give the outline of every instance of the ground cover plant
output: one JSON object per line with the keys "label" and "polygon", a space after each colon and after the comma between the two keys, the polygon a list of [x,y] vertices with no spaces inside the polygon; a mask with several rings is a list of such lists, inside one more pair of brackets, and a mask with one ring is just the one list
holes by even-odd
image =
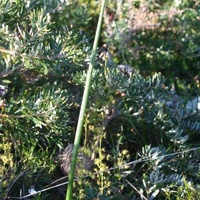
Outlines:
{"label": "ground cover plant", "polygon": [[[108,1],[93,73],[88,103],[84,119],[80,150],[78,156],[78,165],[76,169],[73,193],[73,199],[125,199],[129,200],[144,199],[199,199],[199,152],[200,116],[199,78],[200,38],[199,27],[200,5],[198,1],[141,1],[127,0],[125,1]],[[2,0],[0,4],[0,25],[0,110],[0,191],[1,199],[65,199],[68,175],[64,170],[71,161],[71,145],[74,140],[76,128],[96,26],[101,2],[97,0],[53,1],[28,1],[16,0],[12,1]],[[85,163],[91,164],[88,169]]]}

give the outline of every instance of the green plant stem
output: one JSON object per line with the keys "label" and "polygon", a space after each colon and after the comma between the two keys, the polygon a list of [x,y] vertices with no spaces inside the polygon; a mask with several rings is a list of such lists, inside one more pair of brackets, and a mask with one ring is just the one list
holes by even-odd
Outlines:
{"label": "green plant stem", "polygon": [[83,121],[86,108],[88,99],[90,86],[91,84],[93,67],[94,67],[95,60],[97,48],[100,34],[102,21],[103,19],[103,15],[106,3],[106,0],[103,0],[102,3],[101,9],[98,22],[92,51],[91,55],[90,62],[87,74],[84,92],[80,111],[79,116],[76,133],[74,143],[73,153],[72,158],[69,176],[68,183],[66,198],[66,200],[71,200],[72,198],[73,183],[76,166],[77,159],[79,146],[82,133]]}

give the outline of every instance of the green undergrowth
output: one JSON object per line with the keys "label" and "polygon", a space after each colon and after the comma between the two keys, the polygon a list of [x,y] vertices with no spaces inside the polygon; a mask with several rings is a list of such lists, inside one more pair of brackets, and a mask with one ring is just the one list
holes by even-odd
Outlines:
{"label": "green undergrowth", "polygon": [[[84,120],[81,142],[81,160],[86,155],[93,158],[93,167],[88,171],[82,168],[77,172],[74,183],[73,199],[99,200],[118,199],[136,200],[143,199],[151,200],[155,199],[180,200],[185,199],[199,200],[199,160],[200,107],[199,86],[199,5],[198,1],[136,1],[109,1],[104,17],[104,22],[92,77],[90,93]],[[92,46],[100,2],[95,0],[89,1],[21,1],[13,1],[1,0],[0,6],[0,114],[0,199],[20,199],[29,194],[31,188],[38,193],[33,196],[23,199],[65,199],[68,175],[62,173],[59,166],[58,157],[65,147],[73,143],[77,124]]]}

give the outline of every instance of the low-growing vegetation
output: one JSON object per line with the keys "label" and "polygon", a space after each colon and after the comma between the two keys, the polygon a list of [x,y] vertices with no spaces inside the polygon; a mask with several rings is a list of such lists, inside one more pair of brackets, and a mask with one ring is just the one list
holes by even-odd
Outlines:
{"label": "low-growing vegetation", "polygon": [[[199,200],[200,164],[200,79],[199,75],[200,67],[200,4],[198,0],[187,1],[157,0],[126,0],[114,1],[108,0],[104,16],[104,20],[91,83],[88,104],[85,115],[82,136],[74,182],[73,199],[98,200],[118,199],[135,200],[151,200],[155,199],[178,200]],[[82,98],[101,2],[100,0],[45,0],[41,1],[3,0],[0,3],[0,138],[0,199],[53,199],[65,199],[73,145]]]}

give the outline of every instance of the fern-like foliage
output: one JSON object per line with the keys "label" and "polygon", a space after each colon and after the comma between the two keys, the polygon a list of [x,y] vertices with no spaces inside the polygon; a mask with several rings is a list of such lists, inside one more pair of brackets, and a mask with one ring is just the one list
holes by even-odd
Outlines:
{"label": "fern-like foliage", "polygon": [[[83,88],[85,84],[90,48],[89,39],[78,29],[88,30],[87,23],[91,21],[89,7],[77,3],[82,1],[47,0],[39,1],[32,0],[28,1],[18,0],[9,1],[1,0],[0,6],[0,134],[1,190],[3,197],[14,196],[19,196],[19,191],[26,195],[32,184],[41,189],[53,181],[55,176],[59,176],[54,157],[58,149],[66,146],[73,141],[76,123],[81,103]],[[107,51],[104,58],[97,58],[96,65],[94,70],[87,110],[84,120],[83,138],[82,143],[86,152],[94,154],[95,172],[107,170],[113,167],[117,167],[116,171],[105,173],[96,174],[93,183],[85,179],[83,183],[78,180],[75,194],[77,199],[105,198],[119,199],[127,198],[132,199],[135,194],[125,182],[126,178],[143,192],[140,192],[149,199],[163,198],[165,192],[184,186],[184,172],[187,180],[193,180],[199,183],[199,154],[196,150],[192,152],[186,150],[199,142],[199,134],[200,124],[199,120],[200,98],[197,97],[184,103],[183,98],[177,95],[173,87],[166,85],[165,79],[159,72],[145,77],[131,66],[147,66],[147,61],[152,60],[152,69],[156,63],[155,59],[158,55],[163,64],[162,58],[169,59],[174,53],[163,46],[163,40],[151,49],[153,43],[147,48],[136,50],[135,45],[141,47],[141,38],[149,37],[152,33],[144,34],[136,33],[136,43],[128,45],[127,41],[131,41],[133,37],[126,37],[126,43],[121,35],[130,36],[130,30],[125,30],[128,25],[118,23],[117,18],[109,26],[116,21],[118,25],[113,30],[120,31],[113,34],[117,42],[114,60]],[[45,200],[51,196],[55,199],[54,192],[48,191],[48,193],[37,197]],[[124,163],[138,159],[143,161],[127,167]],[[98,10],[96,1],[92,1],[91,7]],[[165,66],[171,69],[171,62],[166,62]],[[178,151],[183,151],[178,154],[168,156]],[[121,60],[129,65],[119,64]],[[77,17],[82,16],[81,20],[77,22]],[[128,59],[135,54],[134,60]],[[86,194],[92,191],[92,197]],[[126,46],[129,50],[125,51]]]}
{"label": "fern-like foliage", "polygon": [[[51,85],[47,84],[36,88],[26,89],[22,90],[19,94],[17,98],[10,101],[5,109],[5,113],[11,122],[10,125],[19,123],[19,126],[13,126],[14,129],[20,132],[19,138],[23,136],[23,139],[26,140],[26,136],[30,139],[34,140],[38,142],[41,141],[43,145],[48,146],[52,144],[52,140],[56,140],[56,137],[60,138],[55,143],[60,146],[63,141],[63,137],[69,131],[68,126],[69,121],[68,114],[69,105],[67,101],[68,101],[68,93],[65,89],[64,91],[61,86],[55,83]],[[17,135],[12,136],[15,138]],[[43,140],[46,139],[47,143]],[[26,127],[23,125],[26,124]]]}
{"label": "fern-like foliage", "polygon": [[[71,130],[72,118],[68,113],[74,104],[74,95],[76,89],[71,86],[72,73],[86,68],[85,59],[90,48],[88,41],[84,35],[74,31],[64,23],[59,25],[59,20],[58,15],[62,16],[69,8],[69,2],[64,0],[60,1],[51,0],[38,2],[33,0],[29,1],[16,0],[12,1],[4,0],[0,2],[0,25],[0,110],[0,139],[1,147],[0,159],[3,163],[1,170],[1,187],[5,192],[5,198],[9,193],[13,195],[18,195],[16,191],[17,185],[10,187],[8,183],[15,179],[15,175],[19,174],[23,171],[29,169],[28,173],[30,177],[27,184],[34,184],[33,173],[37,172],[36,177],[54,170],[56,166],[54,159],[55,152],[69,143],[74,138]],[[4,160],[7,155],[10,161]],[[18,185],[23,181],[19,179]]]}
{"label": "fern-like foliage", "polygon": [[199,132],[200,130],[200,97],[197,97],[192,100],[189,100],[183,108],[179,110],[178,117],[180,121],[180,126],[184,128],[187,128],[193,131]]}

